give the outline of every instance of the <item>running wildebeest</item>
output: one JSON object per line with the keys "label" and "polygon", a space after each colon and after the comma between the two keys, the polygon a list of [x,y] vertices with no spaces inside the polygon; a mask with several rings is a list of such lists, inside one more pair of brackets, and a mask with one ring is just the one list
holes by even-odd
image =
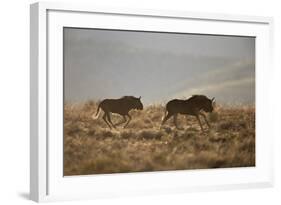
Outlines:
{"label": "running wildebeest", "polygon": [[210,126],[205,115],[202,111],[208,112],[212,112],[213,110],[214,98],[210,99],[203,95],[193,95],[192,97],[186,100],[173,99],[166,104],[165,116],[162,122],[161,127],[172,115],[174,118],[174,123],[177,129],[178,129],[177,120],[177,115],[180,114],[188,115],[192,115],[196,117],[198,121],[202,131],[203,131],[203,128],[199,117],[201,114],[205,120],[205,121],[210,129]]}
{"label": "running wildebeest", "polygon": [[[143,110],[143,105],[141,101],[141,97],[138,98],[133,96],[123,96],[122,98],[116,99],[105,99],[99,103],[95,117],[93,114],[92,117],[93,119],[97,119],[99,115],[101,108],[104,112],[103,119],[110,128],[112,127],[116,128],[116,126],[126,123],[124,127],[125,129],[131,120],[131,116],[129,115],[129,111],[133,109],[142,110]],[[113,124],[110,117],[110,113],[116,113],[122,116],[123,116],[123,121],[120,122],[116,124]],[[127,122],[127,120],[126,116],[129,118]]]}

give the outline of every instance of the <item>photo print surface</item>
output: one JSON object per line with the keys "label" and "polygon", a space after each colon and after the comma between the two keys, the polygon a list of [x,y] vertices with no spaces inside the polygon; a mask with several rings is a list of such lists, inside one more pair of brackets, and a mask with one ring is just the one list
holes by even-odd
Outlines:
{"label": "photo print surface", "polygon": [[64,176],[140,172],[245,167],[255,166],[255,37],[192,34],[184,33],[166,33],[160,32],[71,28],[66,27],[63,31],[64,81],[64,131],[63,164]]}

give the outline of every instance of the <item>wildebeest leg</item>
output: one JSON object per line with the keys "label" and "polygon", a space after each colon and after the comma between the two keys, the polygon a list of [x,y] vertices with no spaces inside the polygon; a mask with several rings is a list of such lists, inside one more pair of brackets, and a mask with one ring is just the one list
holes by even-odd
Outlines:
{"label": "wildebeest leg", "polygon": [[122,124],[126,122],[127,121],[126,116],[123,116],[123,120],[115,124],[115,126],[121,125]]}
{"label": "wildebeest leg", "polygon": [[174,114],[174,123],[176,128],[179,129],[177,122],[177,115],[179,114]]}
{"label": "wildebeest leg", "polygon": [[127,122],[124,127],[125,129],[131,120],[131,116],[128,114],[127,113],[128,118],[129,118]]}
{"label": "wildebeest leg", "polygon": [[196,117],[198,121],[202,131],[204,131],[199,117],[197,114]]}
{"label": "wildebeest leg", "polygon": [[107,117],[106,113],[105,112],[102,118],[103,118],[103,119],[109,127],[111,130],[111,127],[109,123],[108,123],[106,119]]}
{"label": "wildebeest leg", "polygon": [[115,128],[116,128],[112,122],[110,117],[110,113],[107,112],[106,115],[108,122]]}
{"label": "wildebeest leg", "polygon": [[165,124],[164,123],[172,116],[172,114],[168,112],[168,113],[164,118],[161,124],[161,126]]}
{"label": "wildebeest leg", "polygon": [[205,114],[203,113],[198,113],[202,116],[203,116],[204,119],[209,128],[210,128],[210,124],[208,122]]}

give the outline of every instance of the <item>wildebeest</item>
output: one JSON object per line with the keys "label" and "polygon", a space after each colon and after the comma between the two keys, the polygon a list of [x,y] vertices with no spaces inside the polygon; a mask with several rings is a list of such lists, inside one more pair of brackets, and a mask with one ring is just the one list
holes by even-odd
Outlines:
{"label": "wildebeest", "polygon": [[213,108],[214,98],[210,99],[203,95],[193,95],[192,97],[186,100],[173,99],[166,104],[165,116],[163,119],[161,126],[172,116],[174,117],[174,123],[177,129],[178,129],[177,120],[177,115],[180,114],[188,115],[192,115],[196,117],[198,121],[202,131],[203,131],[203,128],[199,117],[201,114],[205,120],[205,121],[210,129],[210,126],[205,115],[202,111],[208,112],[212,112]]}
{"label": "wildebeest", "polygon": [[[105,99],[99,103],[95,117],[93,114],[92,119],[97,119],[99,115],[101,108],[104,112],[103,119],[110,128],[112,127],[116,128],[116,126],[126,123],[124,127],[125,129],[131,120],[131,116],[129,115],[129,111],[133,109],[142,110],[143,110],[143,105],[141,101],[141,97],[138,98],[133,96],[123,96],[122,98],[116,99]],[[122,116],[123,116],[123,121],[120,122],[116,124],[113,124],[110,117],[110,113],[116,113]],[[126,115],[129,119],[127,121]]]}

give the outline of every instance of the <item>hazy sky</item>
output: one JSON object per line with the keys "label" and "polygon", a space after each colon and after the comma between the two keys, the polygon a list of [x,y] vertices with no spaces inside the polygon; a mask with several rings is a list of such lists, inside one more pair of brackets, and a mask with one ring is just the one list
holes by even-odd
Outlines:
{"label": "hazy sky", "polygon": [[223,36],[144,32],[65,28],[64,33],[64,93],[66,102],[78,102],[90,99],[97,100],[105,98],[117,98],[126,95],[142,96],[142,101],[146,104],[164,102],[173,98],[187,98],[194,94],[203,94],[209,97],[215,97],[219,103],[225,104],[255,104],[255,38],[249,37]]}

